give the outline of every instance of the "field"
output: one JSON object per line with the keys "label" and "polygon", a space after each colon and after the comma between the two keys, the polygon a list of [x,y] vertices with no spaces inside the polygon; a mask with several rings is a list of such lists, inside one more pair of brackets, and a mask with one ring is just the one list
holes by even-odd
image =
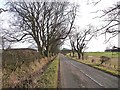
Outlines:
{"label": "field", "polygon": [[[118,74],[119,70],[118,65],[119,67],[118,62],[120,53],[116,52],[111,53],[113,52],[85,52],[84,55],[84,60],[80,60],[77,58],[77,54],[75,52],[75,57],[70,57],[70,53],[67,54],[67,56],[82,63],[86,64],[91,66],[102,70],[109,73],[114,75],[118,75],[119,73]],[[100,64],[100,58],[101,56],[105,56],[110,58],[111,59],[105,62],[101,65]]]}
{"label": "field", "polygon": [[107,56],[113,58],[118,58],[118,57],[120,53],[118,52],[87,52],[84,54],[87,54],[89,56]]}
{"label": "field", "polygon": [[109,66],[113,67],[113,66],[117,68],[118,68],[118,63],[119,57],[118,57],[120,53],[116,52],[110,53],[112,52],[91,52],[87,53],[84,53],[86,54],[84,55],[89,57],[88,61],[91,61],[93,58],[95,62],[98,63],[99,63],[100,56],[106,56],[110,58],[111,59],[104,64],[108,64],[107,65],[109,64]]}

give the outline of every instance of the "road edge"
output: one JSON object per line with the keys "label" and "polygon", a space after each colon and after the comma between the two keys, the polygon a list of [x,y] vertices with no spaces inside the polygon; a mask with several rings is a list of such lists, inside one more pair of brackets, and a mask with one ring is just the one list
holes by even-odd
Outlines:
{"label": "road edge", "polygon": [[[80,62],[72,58],[65,56],[66,57],[70,59],[83,64],[91,67],[104,72],[113,76],[118,77],[116,78],[120,79],[120,75],[116,75],[109,72],[96,67],[92,66],[88,64],[86,64],[82,62]],[[119,71],[118,73],[120,73]]]}
{"label": "road edge", "polygon": [[58,81],[57,86],[57,90],[59,90],[61,86],[60,75],[60,58],[59,56],[59,60],[58,71]]}

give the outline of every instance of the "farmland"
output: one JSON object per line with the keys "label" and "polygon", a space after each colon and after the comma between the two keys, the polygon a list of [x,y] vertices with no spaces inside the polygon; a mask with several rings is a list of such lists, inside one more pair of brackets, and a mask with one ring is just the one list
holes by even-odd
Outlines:
{"label": "farmland", "polygon": [[118,52],[86,52],[85,54],[89,56],[107,56],[113,58],[117,58],[118,57],[120,53]]}

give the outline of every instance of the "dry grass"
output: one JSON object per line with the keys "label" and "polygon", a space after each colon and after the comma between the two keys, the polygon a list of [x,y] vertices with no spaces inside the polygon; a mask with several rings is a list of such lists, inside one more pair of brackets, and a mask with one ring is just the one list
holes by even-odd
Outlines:
{"label": "dry grass", "polygon": [[[82,63],[86,64],[99,69],[114,75],[116,75],[120,74],[119,71],[119,70],[118,66],[119,68],[118,63],[119,57],[116,56],[118,55],[112,54],[115,56],[111,56],[111,53],[106,52],[108,53],[102,52],[104,53],[101,52],[97,53],[85,53],[85,57],[88,57],[83,60],[79,60],[77,57],[77,55],[74,56],[76,57],[70,57],[70,54],[67,54],[67,56]],[[110,60],[106,62],[101,65],[100,64],[100,56],[105,56],[110,57]],[[91,61],[94,60],[93,62]]]}
{"label": "dry grass", "polygon": [[[2,80],[3,84],[3,88],[6,88],[18,86],[22,88],[23,86],[21,81],[25,80],[26,79],[31,75],[37,72],[41,72],[39,71],[42,70],[43,67],[49,63],[49,61],[53,59],[53,58],[52,56],[50,60],[47,59],[49,58],[37,58],[38,54],[37,52],[33,51],[27,51],[25,52],[21,51],[23,52],[19,51],[6,51],[4,52],[3,53],[3,76],[2,78],[3,82]],[[32,85],[31,86],[32,88]]]}

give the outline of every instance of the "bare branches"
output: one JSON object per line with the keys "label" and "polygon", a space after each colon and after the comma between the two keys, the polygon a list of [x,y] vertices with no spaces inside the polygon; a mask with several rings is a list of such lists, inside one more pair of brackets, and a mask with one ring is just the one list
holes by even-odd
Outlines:
{"label": "bare branches", "polygon": [[101,2],[103,0],[94,0],[96,1],[92,0],[87,0],[87,4],[91,4],[95,6]]}
{"label": "bare branches", "polygon": [[0,8],[0,13],[8,11],[9,10],[6,10],[2,8]]}
{"label": "bare branches", "polygon": [[[67,2],[28,2],[30,3],[24,2],[11,2],[9,3],[10,7],[10,11],[15,14],[15,18],[14,16],[15,21],[13,22],[14,28],[17,30],[13,30],[5,35],[7,36],[6,40],[13,42],[14,41],[21,41],[26,37],[30,36],[30,39],[32,36],[32,38],[36,43],[38,47],[38,52],[39,50],[40,54],[44,56],[44,52],[48,53],[45,55],[49,56],[51,50],[55,47],[59,45],[61,45],[64,40],[69,34],[71,31],[71,30],[73,27],[76,15],[77,10],[77,6],[73,4],[74,5],[71,5]],[[16,18],[18,19],[15,19]]]}
{"label": "bare branches", "polygon": [[[119,14],[120,10],[119,12],[120,6],[117,2],[114,6],[109,8],[105,10],[98,10],[100,11],[104,12],[102,13],[104,14],[96,18],[98,18],[105,19],[103,21],[105,22],[103,23],[108,22],[105,24],[103,24],[105,25],[100,28],[96,30],[96,32],[100,31],[104,31],[100,34],[105,34],[106,36],[107,33],[111,33],[113,36],[114,37],[120,33],[119,29],[118,28],[119,24],[120,26]],[[110,40],[112,37],[109,38],[109,39]]]}
{"label": "bare branches", "polygon": [[83,30],[79,30],[79,32],[71,33],[73,34],[69,35],[70,42],[73,54],[75,50],[76,51],[78,55],[78,57],[80,60],[82,55],[82,59],[84,59],[83,54],[84,52],[83,51],[84,49],[87,45],[89,41],[93,38],[94,34],[93,31],[94,29],[90,24],[87,28],[82,31]]}
{"label": "bare branches", "polygon": [[[18,42],[22,40],[24,40],[22,39],[28,35],[30,34],[25,34],[19,39],[15,38],[17,37],[10,36],[11,39],[5,38],[7,41],[12,42]],[[13,40],[12,41],[12,39],[13,39]]]}

